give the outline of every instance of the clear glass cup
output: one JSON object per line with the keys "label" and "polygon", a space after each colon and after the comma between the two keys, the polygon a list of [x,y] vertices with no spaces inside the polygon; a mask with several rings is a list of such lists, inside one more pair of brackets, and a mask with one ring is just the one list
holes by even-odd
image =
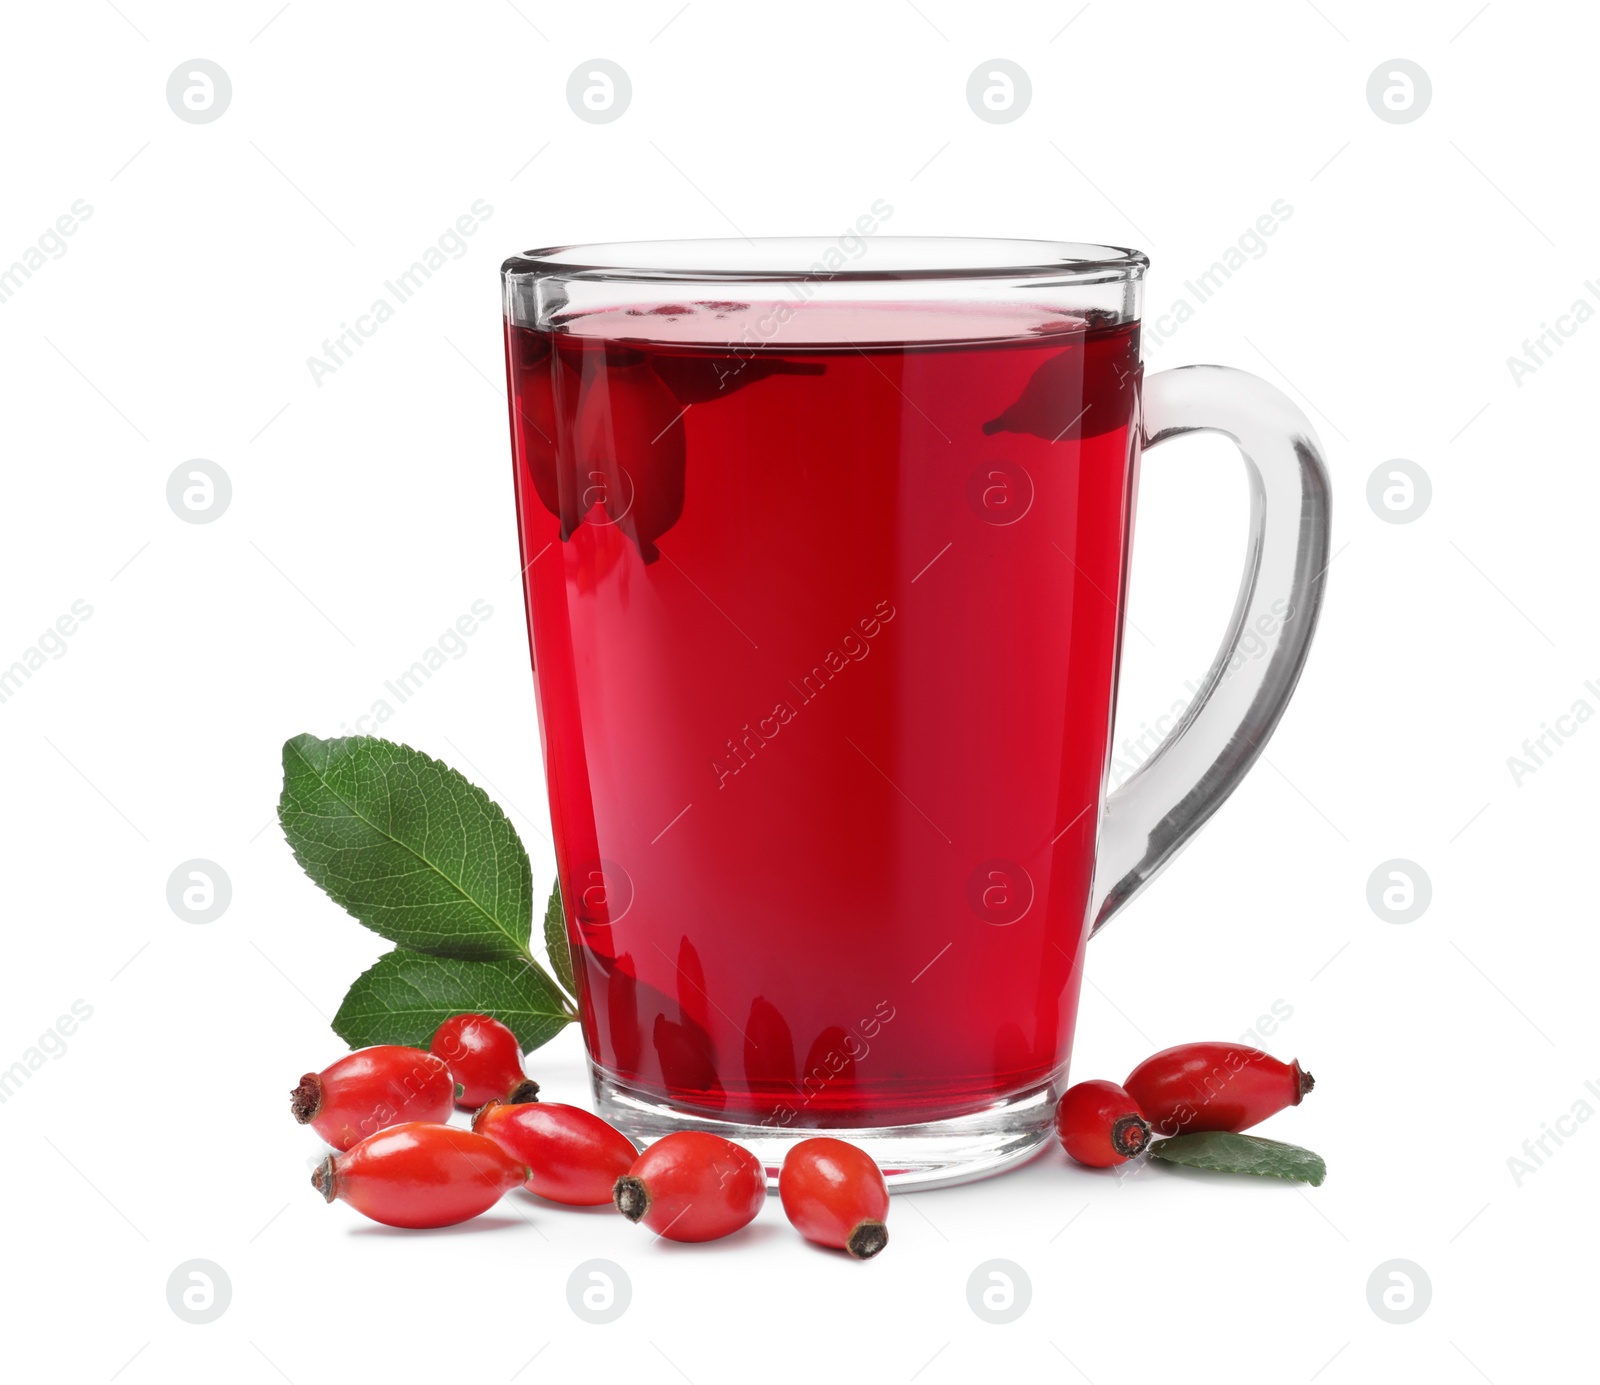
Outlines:
{"label": "clear glass cup", "polygon": [[[744,1141],[774,1170],[792,1141],[829,1131],[868,1148],[896,1186],[960,1182],[1014,1165],[1041,1147],[1066,1076],[1087,939],[1153,878],[1232,791],[1274,729],[1307,655],[1328,562],[1329,488],[1314,430],[1296,406],[1268,384],[1228,367],[1192,366],[1144,377],[1138,354],[1143,254],[1081,243],[884,237],[870,217],[841,239],[712,240],[558,247],[508,259],[503,274],[517,503],[536,683],[560,880],[599,1110],[639,1140],[696,1127]],[[1251,485],[1251,539],[1236,608],[1202,689],[1158,751],[1112,793],[1107,776],[1140,450],[1203,429],[1236,441]]]}

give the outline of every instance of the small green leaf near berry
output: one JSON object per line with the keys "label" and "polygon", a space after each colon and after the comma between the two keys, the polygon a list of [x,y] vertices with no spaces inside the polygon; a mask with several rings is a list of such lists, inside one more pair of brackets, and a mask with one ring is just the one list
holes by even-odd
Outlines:
{"label": "small green leaf near berry", "polygon": [[547,953],[552,973],[570,995],[576,997],[577,993],[566,925],[559,879],[552,884],[544,919],[544,934]]}
{"label": "small green leaf near berry", "polygon": [[399,1044],[426,1050],[442,1023],[464,1013],[489,1015],[511,1029],[525,1052],[543,1045],[575,1017],[570,1004],[543,970],[529,962],[514,960],[480,961],[434,957],[401,948],[384,955],[353,983],[331,1025],[353,1049],[378,1044]]}
{"label": "small green leaf near berry", "polygon": [[1159,1141],[1150,1146],[1151,1157],[1172,1163],[1223,1172],[1244,1173],[1302,1181],[1314,1186],[1321,1185],[1326,1175],[1326,1165],[1321,1156],[1301,1147],[1256,1136],[1222,1131],[1210,1131],[1180,1135]]}

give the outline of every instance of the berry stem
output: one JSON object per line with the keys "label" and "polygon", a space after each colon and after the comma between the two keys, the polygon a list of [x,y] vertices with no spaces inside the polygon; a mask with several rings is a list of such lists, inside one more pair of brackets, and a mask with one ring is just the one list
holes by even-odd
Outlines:
{"label": "berry stem", "polygon": [[613,1191],[613,1199],[620,1213],[631,1222],[637,1223],[647,1214],[650,1199],[646,1186],[640,1178],[625,1174],[616,1181]]}
{"label": "berry stem", "polygon": [[1115,1121],[1110,1132],[1110,1142],[1117,1153],[1126,1157],[1131,1157],[1141,1152],[1149,1142],[1151,1127],[1141,1116],[1129,1114]]}
{"label": "berry stem", "polygon": [[335,1158],[331,1153],[316,1167],[311,1176],[312,1186],[324,1196],[326,1202],[331,1203],[336,1200],[336,1188],[337,1168]]}
{"label": "berry stem", "polygon": [[321,1077],[315,1073],[308,1073],[302,1076],[298,1085],[291,1093],[291,1110],[298,1123],[307,1124],[315,1118],[320,1109],[323,1095]]}
{"label": "berry stem", "polygon": [[887,1228],[882,1221],[867,1219],[857,1224],[852,1230],[847,1240],[846,1249],[852,1257],[862,1260],[870,1259],[884,1249],[888,1242]]}

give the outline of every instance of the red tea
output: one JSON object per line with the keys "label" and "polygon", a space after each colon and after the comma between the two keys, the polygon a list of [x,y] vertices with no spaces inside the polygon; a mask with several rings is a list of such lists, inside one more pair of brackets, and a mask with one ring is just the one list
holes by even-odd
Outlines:
{"label": "red tea", "polygon": [[699,301],[574,315],[549,332],[507,325],[520,532],[551,808],[590,1055],[612,1080],[644,1099],[722,1119],[798,1127],[891,1125],[959,1115],[1050,1081],[1064,1066],[1073,1030],[1109,736],[1133,491],[1138,377],[1137,326],[1106,327],[1027,307],[860,306]]}

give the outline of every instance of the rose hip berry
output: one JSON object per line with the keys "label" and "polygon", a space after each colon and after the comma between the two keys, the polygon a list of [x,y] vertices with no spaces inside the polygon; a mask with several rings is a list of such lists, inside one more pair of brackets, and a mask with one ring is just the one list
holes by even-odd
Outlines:
{"label": "rose hip berry", "polygon": [[329,1155],[315,1170],[310,1181],[329,1203],[341,1199],[369,1218],[387,1225],[408,1228],[432,1228],[456,1224],[479,1215],[528,1178],[528,1168],[486,1137],[443,1124],[415,1122],[398,1125],[371,1135],[341,1155]]}
{"label": "rose hip berry", "polygon": [[1253,1047],[1231,1042],[1199,1042],[1169,1048],[1143,1061],[1123,1083],[1156,1130],[1167,1135],[1185,1132],[1246,1130],[1287,1106],[1296,1105],[1314,1087],[1314,1079],[1296,1061],[1286,1064]]}
{"label": "rose hip berry", "polygon": [[577,1206],[602,1205],[612,1201],[615,1182],[630,1170],[639,1152],[627,1137],[599,1117],[583,1109],[562,1104],[530,1102],[519,1104],[490,1101],[474,1116],[473,1130],[493,1140],[511,1156],[528,1165],[531,1171],[525,1185],[529,1191],[556,1202]]}
{"label": "rose hip berry", "polygon": [[730,1141],[705,1132],[681,1131],[663,1137],[637,1157],[627,1174],[617,1179],[612,1193],[616,1206],[629,1221],[643,1223],[664,1238],[688,1242],[708,1241],[733,1233],[753,1220],[765,1201],[765,1172],[762,1163],[747,1150]]}
{"label": "rose hip berry", "polygon": [[457,1088],[456,1103],[464,1108],[475,1109],[489,1101],[526,1102],[536,1099],[539,1085],[525,1077],[520,1044],[514,1033],[500,1021],[483,1014],[459,1014],[448,1019],[436,1030],[429,1051],[447,1063]]}
{"label": "rose hip berry", "polygon": [[309,1124],[332,1147],[345,1151],[365,1137],[404,1121],[447,1121],[454,1105],[454,1084],[445,1061],[423,1050],[394,1045],[382,1045],[362,1049],[341,1058],[319,1073],[306,1073],[291,1094],[291,1110],[298,1123]]}
{"label": "rose hip berry", "polygon": [[817,1137],[801,1141],[788,1151],[780,1172],[779,1190],[783,1208],[792,1225],[809,1241],[844,1250],[857,1259],[868,1259],[880,1252],[889,1241],[885,1222],[890,1200],[883,1175],[871,1157],[859,1147],[835,1138]]}
{"label": "rose hip berry", "polygon": [[1144,1150],[1149,1142],[1150,1126],[1132,1096],[1122,1087],[1103,1079],[1077,1083],[1066,1091],[1057,1105],[1055,1120],[1057,1132],[1068,1154],[1080,1163],[1097,1168],[1115,1167]]}

